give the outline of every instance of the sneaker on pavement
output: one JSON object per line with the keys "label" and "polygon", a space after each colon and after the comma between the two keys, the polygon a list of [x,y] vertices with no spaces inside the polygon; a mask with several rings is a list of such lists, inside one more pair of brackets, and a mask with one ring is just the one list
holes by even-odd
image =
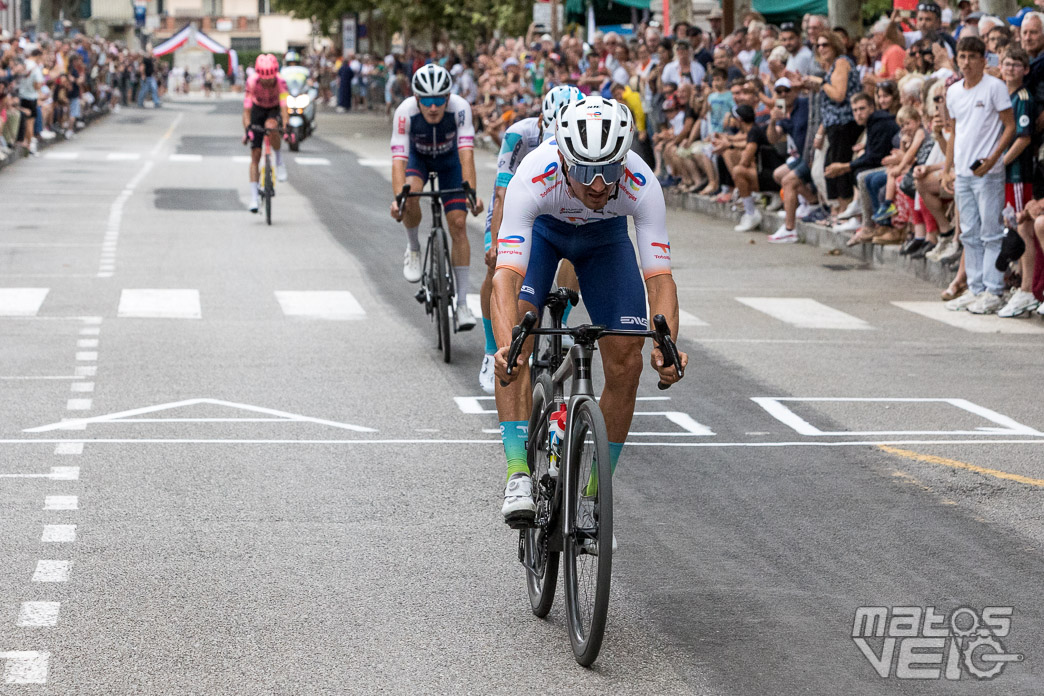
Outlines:
{"label": "sneaker on pavement", "polygon": [[502,514],[507,524],[513,528],[530,525],[535,517],[536,506],[532,494],[532,481],[529,475],[521,473],[516,473],[511,476],[506,484]]}
{"label": "sneaker on pavement", "polygon": [[894,202],[889,202],[887,206],[883,205],[873,214],[872,219],[875,222],[879,224],[884,224],[886,220],[888,220],[898,214],[898,210]]}
{"label": "sneaker on pavement", "polygon": [[859,229],[862,225],[861,217],[857,216],[851,217],[844,220],[832,228],[834,231],[841,232],[853,232]]}
{"label": "sneaker on pavement", "polygon": [[838,220],[846,220],[861,214],[861,210],[862,210],[860,201],[858,197],[853,199],[851,203],[847,207],[838,217]]}
{"label": "sneaker on pavement", "polygon": [[58,135],[53,131],[49,130],[41,130],[40,137],[45,140],[51,140],[55,139]]}
{"label": "sneaker on pavement", "polygon": [[966,309],[977,301],[978,297],[971,292],[971,290],[966,290],[963,294],[952,300],[946,302],[944,306],[951,311],[961,311]]}
{"label": "sneaker on pavement", "polygon": [[71,130],[66,130],[64,134],[63,134],[65,139],[67,140],[71,140],[75,137],[75,133],[70,129]]}
{"label": "sneaker on pavement", "polygon": [[783,204],[782,198],[777,195],[773,194],[770,199],[766,207],[766,211],[770,212],[774,212],[782,210]]}
{"label": "sneaker on pavement", "polygon": [[828,218],[829,214],[823,207],[817,207],[809,212],[809,214],[801,218],[802,222],[811,223],[819,222]]}
{"label": "sneaker on pavement", "polygon": [[459,331],[468,331],[473,329],[476,324],[476,320],[470,308],[465,304],[463,305],[458,305],[456,309],[457,329]]}
{"label": "sneaker on pavement", "polygon": [[984,292],[977,297],[975,302],[966,307],[967,311],[973,314],[993,314],[1003,307],[1005,303],[1002,296],[995,295],[988,292]]}
{"label": "sneaker on pavement", "polygon": [[786,213],[785,209],[781,209],[777,211],[777,216],[781,219],[785,219],[786,215]]}
{"label": "sneaker on pavement", "polygon": [[1038,315],[1043,316],[1044,316],[1044,303],[1042,303],[1037,307],[1036,311]]}
{"label": "sneaker on pavement", "polygon": [[1030,292],[1018,290],[1011,297],[1002,309],[997,312],[997,315],[1002,318],[1012,318],[1022,316],[1030,313],[1039,307],[1041,303],[1037,301],[1034,295]]}
{"label": "sneaker on pavement", "polygon": [[279,165],[277,165],[277,180],[280,182],[284,182],[288,180],[288,175],[285,163]]}
{"label": "sneaker on pavement", "polygon": [[419,282],[421,278],[421,265],[420,252],[407,249],[404,256],[403,274],[405,279],[411,283]]}
{"label": "sneaker on pavement", "polygon": [[927,254],[934,250],[936,244],[932,242],[927,242],[919,248],[912,251],[908,254],[909,258],[913,260],[926,258]]}
{"label": "sneaker on pavement", "polygon": [[734,230],[738,232],[748,232],[756,230],[760,225],[762,221],[762,215],[758,210],[753,214],[747,214],[745,213],[741,216],[739,224],[734,227]]}
{"label": "sneaker on pavement", "polygon": [[29,153],[35,157],[38,153],[38,140],[34,137],[30,142],[29,149]]}
{"label": "sneaker on pavement", "polygon": [[796,210],[796,217],[800,219],[810,214],[814,209],[813,207],[806,203],[800,203]]}
{"label": "sneaker on pavement", "polygon": [[799,241],[796,230],[788,230],[785,225],[781,225],[776,231],[776,232],[768,237],[768,243],[785,244],[795,243]]}
{"label": "sneaker on pavement", "polygon": [[479,377],[480,388],[487,394],[494,394],[495,390],[495,382],[494,378],[495,360],[494,355],[484,355],[480,370]]}
{"label": "sneaker on pavement", "polygon": [[953,245],[956,243],[952,236],[945,238],[940,238],[939,242],[935,248],[925,254],[925,257],[928,261],[937,262],[942,258],[948,256],[953,250]]}

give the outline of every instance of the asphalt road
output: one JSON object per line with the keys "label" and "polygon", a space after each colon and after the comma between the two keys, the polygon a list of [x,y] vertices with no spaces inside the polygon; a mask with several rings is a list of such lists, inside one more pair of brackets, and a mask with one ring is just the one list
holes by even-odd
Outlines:
{"label": "asphalt road", "polygon": [[[404,233],[389,217],[388,125],[380,115],[322,113],[319,134],[288,158],[291,180],[277,188],[272,227],[244,210],[248,195],[237,103],[226,101],[123,111],[0,176],[0,694],[685,693],[689,694],[1039,694],[1044,677],[1044,617],[1041,606],[1044,409],[1039,384],[1044,323],[1035,319],[948,324],[937,318],[937,290],[909,276],[870,269],[806,246],[775,247],[707,217],[675,211],[668,218],[690,367],[684,382],[661,394],[650,371],[643,377],[638,412],[615,481],[617,552],[606,642],[594,669],[581,669],[571,657],[560,598],[546,621],[530,615],[512,533],[498,519],[504,467],[492,401],[478,389],[481,332],[455,335],[453,364],[445,366],[435,349],[434,331],[400,274]],[[852,638],[859,607],[929,607],[945,618],[958,608],[1013,607],[1009,634],[983,635],[1024,658],[981,680],[933,643],[895,642],[896,659],[881,677]],[[951,678],[901,679],[903,650],[930,677],[932,650]],[[480,220],[472,220],[472,294],[482,278]],[[478,151],[479,186],[488,203],[495,158]],[[889,642],[874,636],[867,642],[878,656]],[[326,316],[299,316],[301,304]]]}

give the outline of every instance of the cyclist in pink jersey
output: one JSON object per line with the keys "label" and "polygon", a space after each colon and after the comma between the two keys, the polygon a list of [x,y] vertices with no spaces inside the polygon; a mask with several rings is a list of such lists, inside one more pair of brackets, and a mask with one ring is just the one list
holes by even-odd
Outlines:
{"label": "cyclist in pink jersey", "polygon": [[[287,105],[288,90],[285,80],[278,74],[279,68],[277,59],[271,54],[258,55],[255,64],[255,74],[249,78],[246,85],[242,118],[246,136],[251,142],[251,160],[249,171],[252,198],[249,211],[256,213],[259,207],[259,167],[265,130],[277,129],[288,120]],[[270,138],[275,155],[278,181],[287,181],[287,171],[283,162],[280,137]]]}

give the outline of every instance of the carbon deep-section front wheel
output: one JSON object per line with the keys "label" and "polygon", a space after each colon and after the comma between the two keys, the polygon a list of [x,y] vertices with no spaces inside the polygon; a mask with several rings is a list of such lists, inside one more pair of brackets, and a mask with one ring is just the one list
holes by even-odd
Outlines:
{"label": "carbon deep-section front wheel", "polygon": [[566,471],[570,479],[567,488],[571,495],[564,501],[564,509],[573,531],[564,536],[564,573],[567,626],[576,661],[583,666],[590,666],[597,657],[603,640],[609,601],[612,564],[612,509],[611,464],[608,439],[603,417],[594,399],[584,399],[576,404],[569,420],[568,433],[570,453]]}
{"label": "carbon deep-section front wheel", "polygon": [[270,160],[266,156],[263,181],[264,187],[264,199],[266,223],[270,226],[272,222],[271,217],[272,200],[274,193],[274,185],[272,179],[272,170]]}
{"label": "carbon deep-section front wheel", "polygon": [[435,257],[434,269],[434,288],[436,297],[435,306],[437,329],[439,336],[439,346],[442,350],[444,363],[451,363],[451,346],[450,337],[452,329],[452,288],[450,279],[448,275],[452,273],[452,268],[447,264],[448,255],[445,236],[440,230],[434,234],[435,240],[432,251]]}
{"label": "carbon deep-section front wheel", "polygon": [[556,501],[557,476],[552,476],[551,466],[560,467],[560,462],[553,462],[548,435],[548,416],[554,409],[553,391],[550,377],[545,374],[539,377],[533,389],[533,405],[529,422],[527,460],[533,483],[533,494],[537,509],[534,525],[524,530],[524,564],[526,568],[527,587],[533,613],[540,618],[547,616],[554,602],[561,552],[551,550],[552,535],[559,533],[560,526],[554,508]]}

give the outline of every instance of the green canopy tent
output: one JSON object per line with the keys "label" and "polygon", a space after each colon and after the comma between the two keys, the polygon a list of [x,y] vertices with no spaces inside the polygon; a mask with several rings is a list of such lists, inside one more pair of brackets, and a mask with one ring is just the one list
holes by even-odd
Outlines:
{"label": "green canopy tent", "polygon": [[778,24],[785,21],[800,22],[805,13],[828,15],[828,0],[754,0],[753,9],[761,13],[770,24]]}
{"label": "green canopy tent", "polygon": [[588,3],[594,5],[596,24],[601,25],[623,24],[630,23],[632,18],[631,9],[646,10],[650,9],[650,0],[589,0],[566,0],[565,6],[566,18],[567,23],[575,22],[585,24]]}

